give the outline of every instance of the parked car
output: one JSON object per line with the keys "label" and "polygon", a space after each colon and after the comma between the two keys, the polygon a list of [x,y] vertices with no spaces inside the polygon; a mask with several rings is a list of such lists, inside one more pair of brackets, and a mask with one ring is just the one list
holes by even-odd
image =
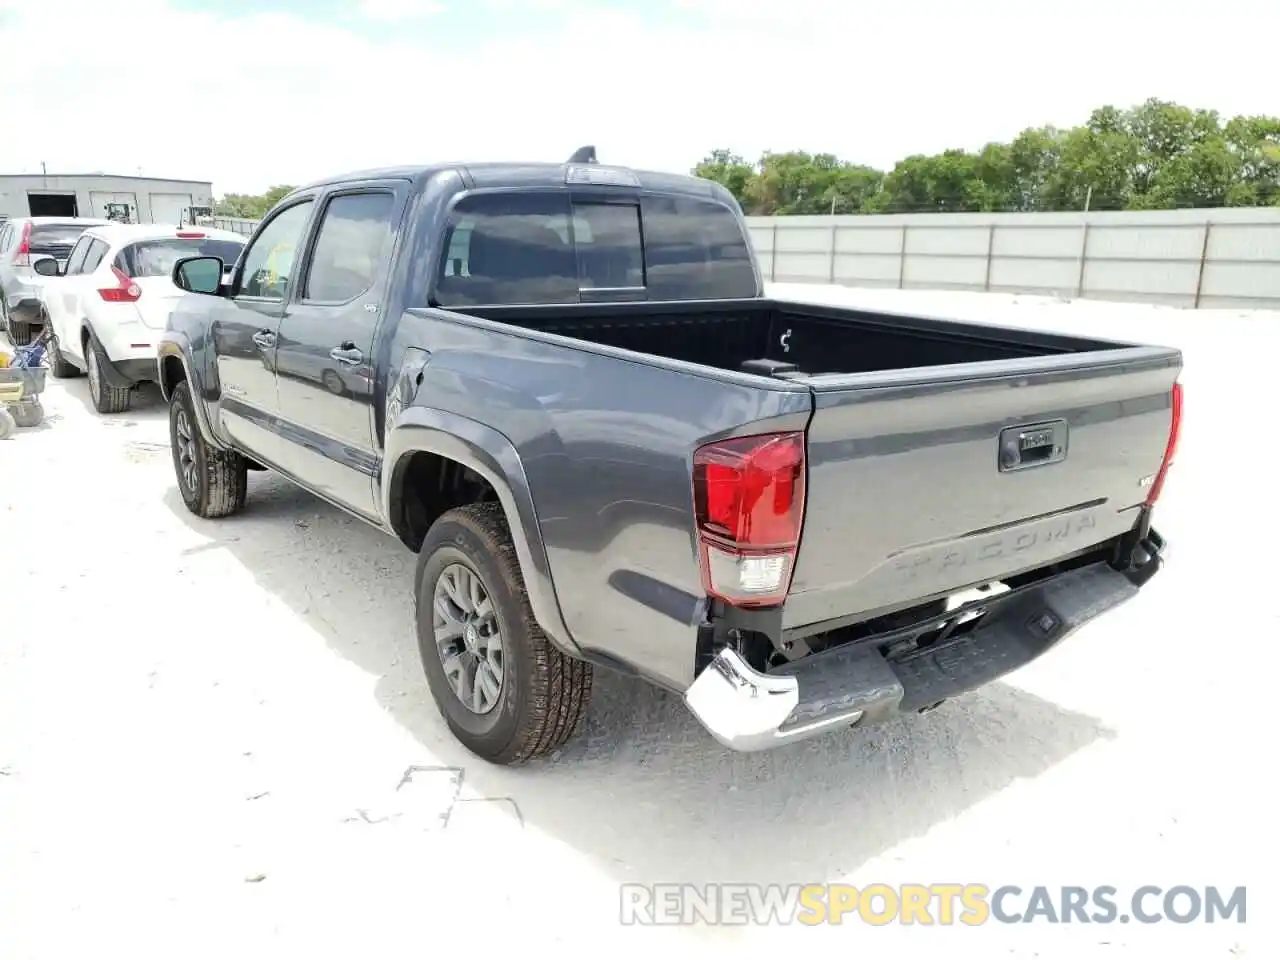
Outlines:
{"label": "parked car", "polygon": [[[716,739],[739,751],[772,747],[835,729],[929,709],[1036,659],[1083,625],[1132,597],[1159,570],[1164,542],[1150,523],[1175,451],[1182,411],[1179,350],[908,315],[766,299],[740,208],[723,188],[700,179],[576,162],[423,167],[340,176],[293,191],[259,225],[228,283],[212,257],[179,262],[174,283],[201,294],[180,300],[159,343],[161,388],[168,401],[176,485],[192,514],[221,518],[246,506],[247,470],[270,468],[416,550],[416,632],[428,686],[450,729],[469,750],[494,763],[522,762],[563,745],[585,715],[594,667],[617,668],[677,692]],[[374,372],[369,389],[330,391],[325,378],[364,363]]]}
{"label": "parked car", "polygon": [[10,340],[16,345],[28,345],[43,326],[40,296],[42,280],[32,269],[33,261],[48,256],[64,266],[73,246],[85,230],[92,226],[106,224],[105,220],[85,218],[22,217],[0,222],[0,321],[7,329]]}
{"label": "parked car", "polygon": [[245,244],[245,238],[232,232],[205,228],[182,228],[114,223],[85,230],[64,261],[38,260],[34,268],[44,281],[41,304],[55,334],[48,351],[53,377],[64,378],[88,372],[91,398],[98,412],[111,413],[128,409],[135,386],[156,379],[156,342],[175,303],[185,294],[171,282],[173,264],[190,255],[208,255],[233,264]]}

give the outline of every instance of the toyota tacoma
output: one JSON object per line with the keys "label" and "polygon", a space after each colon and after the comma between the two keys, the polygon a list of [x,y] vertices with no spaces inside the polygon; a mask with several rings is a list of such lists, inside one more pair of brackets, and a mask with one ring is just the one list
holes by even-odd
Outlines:
{"label": "toyota tacoma", "polygon": [[224,517],[245,508],[248,472],[267,468],[399,539],[416,554],[416,633],[429,690],[451,730],[470,751],[497,764],[519,763],[560,747],[582,721],[596,667],[641,677],[678,694],[714,737],[732,749],[757,751],[832,730],[926,710],[1015,670],[1134,595],[1160,569],[1164,542],[1150,522],[1177,447],[1182,405],[1179,350],[891,312],[820,306],[767,297],[741,210],[727,190],[700,178],[601,165],[588,148],[565,163],[446,164],[351,173],[294,190],[265,217],[232,268],[209,256],[178,261],[172,278],[184,291],[159,342],[159,379],[168,404],[176,482],[187,507],[202,518]]}

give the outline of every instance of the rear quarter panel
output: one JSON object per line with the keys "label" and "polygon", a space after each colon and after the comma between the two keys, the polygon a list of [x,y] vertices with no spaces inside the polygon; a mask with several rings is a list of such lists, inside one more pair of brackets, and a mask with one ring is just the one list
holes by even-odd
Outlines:
{"label": "rear quarter panel", "polygon": [[513,444],[523,465],[562,618],[576,645],[672,689],[684,689],[693,679],[696,631],[703,601],[694,545],[691,463],[693,449],[705,440],[736,434],[805,428],[813,402],[807,389],[784,384],[775,389],[748,376],[708,377],[706,369],[655,360],[479,320],[453,320],[442,311],[411,310],[398,323],[392,357],[412,345],[432,352],[413,405],[458,414],[495,428]]}

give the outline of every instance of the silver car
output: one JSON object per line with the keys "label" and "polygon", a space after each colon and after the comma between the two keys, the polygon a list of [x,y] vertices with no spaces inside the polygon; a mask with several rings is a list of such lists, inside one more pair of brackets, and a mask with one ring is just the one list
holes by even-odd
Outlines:
{"label": "silver car", "polygon": [[65,270],[68,255],[82,233],[90,227],[109,223],[102,219],[55,217],[19,217],[0,222],[0,324],[7,329],[10,340],[16,345],[29,344],[44,323],[40,296],[41,278],[33,269],[34,261],[51,256]]}

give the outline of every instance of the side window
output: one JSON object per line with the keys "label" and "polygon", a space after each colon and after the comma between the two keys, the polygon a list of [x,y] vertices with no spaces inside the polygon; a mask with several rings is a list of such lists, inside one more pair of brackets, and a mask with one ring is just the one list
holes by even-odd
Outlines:
{"label": "side window", "polygon": [[91,242],[91,237],[82,235],[71,250],[68,257],[64,276],[70,276],[78,275],[84,272],[83,267]]}
{"label": "side window", "polygon": [[5,223],[0,225],[0,253],[7,252],[9,245],[9,239],[13,232],[11,224]]}
{"label": "side window", "polygon": [[81,272],[85,274],[91,273],[97,269],[109,248],[107,243],[99,239],[92,239],[86,255],[86,257]]}
{"label": "side window", "polygon": [[389,248],[394,195],[387,192],[336,195],[327,204],[317,233],[302,299],[330,303],[344,303],[368,291],[374,282]]}
{"label": "side window", "polygon": [[312,208],[312,201],[306,200],[286,209],[274,217],[262,230],[245,253],[237,295],[270,299],[283,299],[306,224]]}

